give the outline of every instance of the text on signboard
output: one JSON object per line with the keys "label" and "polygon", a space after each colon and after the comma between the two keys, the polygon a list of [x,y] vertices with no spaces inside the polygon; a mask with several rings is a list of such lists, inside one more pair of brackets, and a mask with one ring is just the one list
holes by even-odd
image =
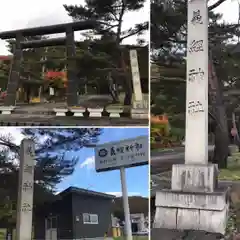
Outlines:
{"label": "text on signboard", "polygon": [[135,143],[133,146],[133,144],[125,146],[118,147],[116,148],[117,147],[112,147],[111,150],[111,154],[110,152],[111,156],[121,153],[119,154],[122,154],[127,152],[131,152],[129,151],[133,152],[135,148],[138,151],[143,148],[143,145],[138,143]]}

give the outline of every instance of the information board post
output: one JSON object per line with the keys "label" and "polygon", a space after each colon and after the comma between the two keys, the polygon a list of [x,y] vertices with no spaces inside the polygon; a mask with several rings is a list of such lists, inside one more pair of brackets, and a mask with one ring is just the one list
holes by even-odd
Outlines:
{"label": "information board post", "polygon": [[122,189],[123,205],[124,209],[125,223],[125,231],[127,239],[128,240],[132,240],[132,231],[131,227],[130,214],[128,198],[127,187],[126,181],[126,177],[125,168],[123,167],[120,168],[121,182]]}
{"label": "information board post", "polygon": [[140,136],[132,139],[128,139],[116,142],[110,142],[105,144],[97,145],[95,148],[95,167],[97,172],[108,171],[118,169],[120,170],[122,191],[123,202],[125,219],[125,229],[127,240],[132,240],[132,235],[128,197],[126,179],[125,172],[125,168],[134,167],[148,164],[149,152],[149,145],[148,136]]}

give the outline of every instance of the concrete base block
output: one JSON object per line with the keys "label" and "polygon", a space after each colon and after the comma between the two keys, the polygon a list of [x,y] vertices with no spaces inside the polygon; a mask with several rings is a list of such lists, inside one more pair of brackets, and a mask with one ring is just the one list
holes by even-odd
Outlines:
{"label": "concrete base block", "polygon": [[217,187],[218,168],[216,164],[200,165],[178,164],[176,164],[172,166],[172,175],[171,188],[174,192],[175,191],[200,192],[214,192],[214,191]]}
{"label": "concrete base block", "polygon": [[120,113],[124,112],[123,111],[123,109],[119,108],[113,109],[115,108],[109,108],[111,109],[106,109],[106,111],[110,114],[109,117],[112,118],[120,118]]}
{"label": "concrete base block", "polygon": [[156,192],[156,196],[155,205],[157,206],[172,207],[188,209],[201,209],[210,210],[221,211],[225,208],[226,204],[226,200],[229,192],[228,189],[221,189],[223,190],[216,191],[213,193],[193,193],[181,192],[169,190],[163,190]]}
{"label": "concrete base block", "polygon": [[182,230],[204,230],[202,229],[201,229],[199,219],[200,211],[197,209],[177,209],[177,229]]}
{"label": "concrete base block", "polygon": [[64,108],[54,108],[53,111],[56,112],[56,116],[66,116],[66,112],[68,112],[68,109]]}
{"label": "concrete base block", "polygon": [[134,119],[149,119],[149,115],[147,114],[131,114],[131,118]]}
{"label": "concrete base block", "polygon": [[177,208],[169,208],[157,207],[156,210],[155,217],[153,225],[153,228],[165,228],[176,229],[177,227],[177,223],[176,219],[177,213]]}
{"label": "concrete base block", "polygon": [[1,106],[0,109],[2,115],[10,115],[14,109],[16,107],[12,106]]}
{"label": "concrete base block", "polygon": [[11,114],[11,110],[2,110],[1,114],[4,115],[10,115]]}
{"label": "concrete base block", "polygon": [[202,228],[209,232],[217,232],[217,230],[224,235],[228,219],[229,204],[226,204],[225,208],[221,211],[200,211],[200,219],[199,217],[200,222],[200,226],[202,226]]}
{"label": "concrete base block", "polygon": [[97,109],[91,108],[87,108],[87,109],[89,112],[89,117],[102,117],[102,113],[104,109],[102,108],[95,108]]}
{"label": "concrete base block", "polygon": [[76,117],[83,117],[83,115],[84,117],[83,112],[74,112],[73,116]]}
{"label": "concrete base block", "polygon": [[156,197],[156,211],[154,227],[171,229],[188,230],[199,230],[206,231],[214,233],[219,233],[224,234],[225,232],[227,220],[228,216],[227,215],[229,206],[228,197],[228,193],[229,189],[225,189],[212,193],[187,193],[166,191],[166,190],[157,192]]}
{"label": "concrete base block", "polygon": [[73,116],[78,117],[83,117],[83,113],[87,110],[84,108],[71,108],[70,111],[74,113]]}
{"label": "concrete base block", "polygon": [[110,113],[109,117],[112,118],[120,118],[120,113]]}
{"label": "concrete base block", "polygon": [[132,109],[131,110],[131,118],[136,119],[148,119],[149,117],[149,112],[147,108],[141,109],[134,108]]}
{"label": "concrete base block", "polygon": [[225,234],[226,229],[228,206],[221,211],[213,211],[194,209],[169,208],[165,207],[157,207],[156,212],[153,228],[157,228],[175,229],[182,230],[197,230],[215,233]]}

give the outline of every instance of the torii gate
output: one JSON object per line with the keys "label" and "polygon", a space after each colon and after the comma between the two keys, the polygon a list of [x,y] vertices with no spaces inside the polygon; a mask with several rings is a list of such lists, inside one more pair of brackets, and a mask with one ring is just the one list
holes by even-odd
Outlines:
{"label": "torii gate", "polygon": [[[42,47],[64,45],[66,46],[67,62],[67,77],[68,81],[67,90],[67,102],[68,106],[76,106],[78,102],[77,95],[77,84],[78,80],[76,74],[75,57],[76,57],[74,37],[74,32],[76,31],[93,29],[97,27],[99,23],[92,20],[86,21],[80,21],[54,25],[14,30],[3,32],[0,33],[0,39],[5,40],[12,39],[16,38],[13,60],[9,76],[7,91],[7,95],[5,99],[4,106],[14,106],[16,103],[16,93],[18,86],[20,75],[20,69],[22,57],[22,50],[28,48],[37,48]],[[40,40],[24,41],[23,38],[32,36],[52,34],[56,34],[57,33],[65,33],[66,37],[62,38],[44,39]]]}

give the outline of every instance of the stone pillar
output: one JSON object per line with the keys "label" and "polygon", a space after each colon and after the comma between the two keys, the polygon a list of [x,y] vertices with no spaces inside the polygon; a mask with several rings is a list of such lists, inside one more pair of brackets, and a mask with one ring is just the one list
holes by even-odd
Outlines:
{"label": "stone pillar", "polygon": [[187,62],[186,120],[185,147],[185,164],[173,165],[172,169],[171,190],[156,191],[156,201],[155,228],[160,228],[184,230],[200,230],[215,233],[219,233],[224,234],[225,232],[228,210],[228,190],[219,188],[217,184],[218,168],[216,164],[208,164],[208,12],[206,0],[192,0],[188,2],[188,17]]}
{"label": "stone pillar", "polygon": [[76,73],[76,58],[75,60],[76,54],[76,48],[74,40],[74,32],[71,26],[66,29],[66,45],[67,65],[66,63],[67,71],[67,92],[66,90],[67,98],[67,105],[70,106],[74,106],[78,105],[78,94],[77,96],[78,88],[78,79]]}
{"label": "stone pillar", "polygon": [[19,182],[18,202],[17,211],[17,219],[16,236],[16,240],[28,240],[32,239],[32,219],[33,199],[34,177],[34,157],[35,153],[33,140],[25,139],[21,142],[20,157]]}
{"label": "stone pillar", "polygon": [[141,86],[140,75],[139,71],[138,60],[137,52],[134,48],[134,50],[130,50],[130,61],[131,65],[132,79],[133,84],[134,100],[140,102],[144,99],[143,98]]}
{"label": "stone pillar", "polygon": [[130,61],[132,76],[133,87],[134,95],[133,107],[131,111],[131,114],[132,118],[148,118],[148,111],[149,105],[147,100],[146,102],[143,98],[139,69],[138,62],[137,50],[133,49],[135,50],[130,50]]}
{"label": "stone pillar", "polygon": [[15,106],[16,104],[16,95],[19,84],[21,67],[22,53],[21,44],[22,36],[19,32],[16,36],[16,42],[14,48],[14,55],[12,60],[11,67],[9,75],[7,90],[7,95],[4,101],[4,105],[7,106]]}

